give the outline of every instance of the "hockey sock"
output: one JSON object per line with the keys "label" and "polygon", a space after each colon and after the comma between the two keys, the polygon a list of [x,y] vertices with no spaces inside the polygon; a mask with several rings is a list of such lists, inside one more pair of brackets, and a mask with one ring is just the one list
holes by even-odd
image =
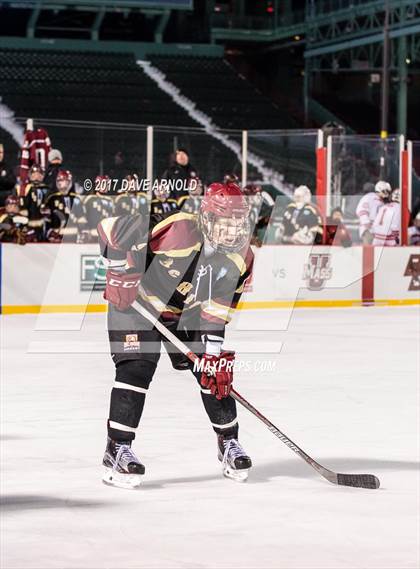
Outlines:
{"label": "hockey sock", "polygon": [[233,398],[229,397],[219,400],[207,390],[201,390],[201,396],[204,407],[212,425],[213,429],[217,434],[221,434],[227,438],[237,438],[238,434],[238,425],[237,418],[236,403]]}
{"label": "hockey sock", "polygon": [[145,360],[128,360],[121,362],[117,365],[115,383],[111,393],[110,410],[108,424],[108,435],[111,439],[129,441],[133,440],[143,411],[145,400],[145,396],[157,365]]}

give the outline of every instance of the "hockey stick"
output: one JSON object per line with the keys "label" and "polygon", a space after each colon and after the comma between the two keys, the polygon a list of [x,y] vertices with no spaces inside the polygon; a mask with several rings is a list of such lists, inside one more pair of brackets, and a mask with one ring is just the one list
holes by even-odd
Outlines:
{"label": "hockey stick", "polygon": [[[340,485],[373,489],[379,488],[380,482],[378,478],[371,474],[347,474],[337,473],[328,469],[321,465],[312,458],[279,429],[268,419],[241,395],[236,390],[231,389],[230,395],[266,425],[271,432],[287,446],[304,460],[322,476],[331,483]],[[196,355],[162,323],[143,306],[138,301],[134,301],[131,306],[146,319],[153,324],[156,329],[182,353],[193,362],[198,361],[200,358]]]}

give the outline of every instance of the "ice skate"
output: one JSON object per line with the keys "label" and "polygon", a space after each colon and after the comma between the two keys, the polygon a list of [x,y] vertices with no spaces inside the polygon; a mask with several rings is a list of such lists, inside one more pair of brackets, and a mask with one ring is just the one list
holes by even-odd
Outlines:
{"label": "ice skate", "polygon": [[222,435],[218,435],[218,458],[222,463],[223,475],[238,482],[244,482],[248,479],[249,470],[252,466],[252,461],[246,454],[246,453],[239,443],[237,439],[233,438],[229,439],[225,439]]}
{"label": "ice skate", "polygon": [[145,467],[137,458],[131,448],[131,443],[128,441],[123,443],[108,438],[107,446],[105,452],[103,460],[104,471],[102,479],[105,484],[112,485],[117,487],[130,489],[138,487],[141,482],[142,476],[145,472]]}

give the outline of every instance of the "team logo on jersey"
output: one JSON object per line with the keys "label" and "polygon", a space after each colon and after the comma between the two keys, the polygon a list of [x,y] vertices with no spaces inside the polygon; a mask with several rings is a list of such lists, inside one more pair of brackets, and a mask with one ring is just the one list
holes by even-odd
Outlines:
{"label": "team logo on jersey", "polygon": [[137,351],[140,349],[140,342],[138,339],[138,335],[136,334],[128,334],[125,336],[124,347],[124,352]]}
{"label": "team logo on jersey", "polygon": [[185,281],[184,281],[177,286],[176,290],[181,294],[184,296],[185,296],[190,292],[193,287],[192,283]]}
{"label": "team logo on jersey", "polygon": [[172,269],[168,271],[168,273],[171,277],[175,278],[179,277],[181,273],[177,270],[176,269]]}
{"label": "team logo on jersey", "polygon": [[319,291],[325,287],[325,281],[329,280],[332,276],[331,257],[329,254],[311,254],[308,261],[304,267],[303,278],[307,283],[309,290]]}
{"label": "team logo on jersey", "polygon": [[166,268],[170,268],[171,267],[173,263],[173,259],[167,258],[169,259],[163,260],[159,260],[159,263]]}
{"label": "team logo on jersey", "polygon": [[404,276],[411,277],[408,289],[410,291],[420,291],[420,254],[412,254],[409,258],[404,274]]}

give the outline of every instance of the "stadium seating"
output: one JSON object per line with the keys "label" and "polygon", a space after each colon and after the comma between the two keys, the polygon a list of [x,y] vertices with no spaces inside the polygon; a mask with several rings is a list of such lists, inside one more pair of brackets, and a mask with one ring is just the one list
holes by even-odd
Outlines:
{"label": "stadium seating", "polygon": [[229,63],[222,59],[205,57],[165,56],[152,56],[151,60],[152,64],[160,69],[166,75],[167,79],[177,86],[183,94],[194,101],[199,109],[209,115],[220,128],[256,129],[275,128],[284,129],[297,127],[296,123],[285,113],[264,96],[239,74],[235,70]]}
{"label": "stadium seating", "polygon": [[[171,154],[176,146],[184,146],[190,151],[193,164],[206,182],[221,179],[226,172],[240,173],[240,165],[237,155],[203,130],[201,134],[191,131],[191,127],[200,127],[183,108],[178,105],[137,65],[134,54],[37,50],[0,49],[0,97],[14,112],[22,125],[27,117],[35,119],[35,125],[47,128],[54,146],[62,151],[65,163],[79,180],[107,171],[112,165],[112,159],[117,151],[123,151],[132,169],[144,175],[146,139],[145,132],[133,125],[155,125],[154,174],[159,177],[167,166]],[[266,98],[257,91],[220,57],[151,57],[152,63],[162,70],[173,83],[221,128],[238,129],[288,128],[296,125]],[[91,123],[122,123],[127,126],[116,128]],[[261,176],[250,166],[249,175]],[[233,138],[240,143],[241,136],[239,131]],[[89,121],[91,125],[81,125],[79,121]]]}
{"label": "stadium seating", "polygon": [[[112,156],[119,150],[123,151],[135,170],[145,172],[145,134],[139,130],[121,129],[87,127],[53,124],[56,120],[116,123],[188,128],[200,126],[147,76],[136,63],[134,55],[128,54],[0,49],[0,95],[4,103],[10,107],[22,123],[29,117],[34,118],[36,124],[47,128],[54,146],[62,150],[66,163],[80,180],[86,177],[95,175],[112,161]],[[192,138],[187,130],[168,129],[166,134],[157,135],[160,143],[155,147],[155,175],[160,175],[167,166],[170,155],[175,145],[194,146],[193,160],[200,172],[206,170],[206,179],[220,178],[221,172],[231,171],[237,160],[235,155],[210,136]]]}

